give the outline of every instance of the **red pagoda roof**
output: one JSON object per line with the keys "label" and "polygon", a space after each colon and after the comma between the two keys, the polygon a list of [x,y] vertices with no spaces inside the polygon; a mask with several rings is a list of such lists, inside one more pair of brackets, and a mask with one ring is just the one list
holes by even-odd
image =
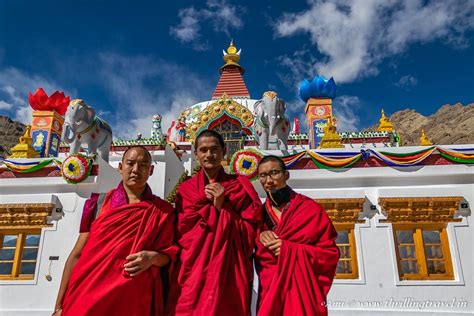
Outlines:
{"label": "red pagoda roof", "polygon": [[213,94],[212,99],[217,99],[221,97],[225,93],[229,97],[238,97],[251,98],[247,88],[242,76],[242,70],[239,66],[229,65],[225,65],[221,70],[221,75],[219,81]]}

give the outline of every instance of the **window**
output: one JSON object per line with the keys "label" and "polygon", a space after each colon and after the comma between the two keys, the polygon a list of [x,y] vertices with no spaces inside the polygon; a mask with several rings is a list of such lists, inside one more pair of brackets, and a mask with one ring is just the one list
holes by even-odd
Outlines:
{"label": "window", "polygon": [[0,280],[29,280],[34,278],[36,263],[38,255],[40,236],[40,230],[22,231],[16,231],[2,230],[0,233]]}
{"label": "window", "polygon": [[358,278],[358,274],[357,259],[355,246],[354,229],[352,225],[352,227],[342,226],[336,225],[336,229],[338,233],[338,236],[336,240],[336,243],[340,251],[340,258],[336,270],[336,274],[335,278],[340,279],[354,279]]}
{"label": "window", "polygon": [[355,235],[355,224],[360,222],[359,219],[359,215],[363,208],[364,198],[329,198],[327,199],[316,199],[316,202],[322,206],[331,220],[338,234],[336,241],[336,243],[340,251],[340,258],[336,270],[335,279],[359,279]]}
{"label": "window", "polygon": [[407,225],[394,225],[394,231],[398,265],[400,279],[405,280],[450,280],[454,279],[448,240],[446,226],[425,225],[421,226]]}
{"label": "window", "polygon": [[234,153],[239,150],[243,148],[243,143],[244,137],[241,133],[242,128],[235,124],[227,120],[226,120],[211,128],[221,134],[224,140],[226,148],[226,155],[224,159],[229,163]]}

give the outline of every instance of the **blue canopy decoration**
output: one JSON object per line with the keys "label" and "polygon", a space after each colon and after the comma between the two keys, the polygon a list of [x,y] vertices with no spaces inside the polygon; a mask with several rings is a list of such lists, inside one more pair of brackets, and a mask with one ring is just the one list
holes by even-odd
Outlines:
{"label": "blue canopy decoration", "polygon": [[328,81],[324,76],[316,75],[311,82],[306,79],[300,82],[299,91],[299,98],[305,102],[310,98],[327,98],[334,99],[336,95],[336,85],[334,79],[331,77]]}

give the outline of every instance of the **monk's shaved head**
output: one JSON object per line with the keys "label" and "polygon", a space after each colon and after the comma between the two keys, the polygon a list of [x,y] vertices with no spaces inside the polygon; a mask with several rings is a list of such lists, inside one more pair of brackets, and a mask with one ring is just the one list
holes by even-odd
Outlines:
{"label": "monk's shaved head", "polygon": [[137,150],[142,152],[146,154],[144,155],[149,159],[150,165],[152,162],[152,157],[150,153],[144,146],[138,145],[134,145],[130,147],[129,147],[124,153],[122,157],[122,162],[123,162],[127,154],[128,153],[132,150]]}

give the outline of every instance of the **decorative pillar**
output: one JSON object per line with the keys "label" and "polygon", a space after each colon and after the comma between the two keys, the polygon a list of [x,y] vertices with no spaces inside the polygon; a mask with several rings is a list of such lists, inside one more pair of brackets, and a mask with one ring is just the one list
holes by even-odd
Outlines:
{"label": "decorative pillar", "polygon": [[52,156],[57,157],[58,155],[64,119],[57,111],[33,111],[32,128],[33,148],[39,153],[40,157],[48,157]]}
{"label": "decorative pillar", "polygon": [[305,112],[309,129],[309,140],[310,148],[313,149],[317,148],[324,135],[324,130],[327,124],[328,119],[332,118],[332,100],[328,98],[311,98],[307,100],[307,104],[305,108]]}
{"label": "decorative pillar", "polygon": [[49,98],[41,87],[33,94],[29,93],[29,100],[30,106],[34,109],[33,113],[31,133],[32,137],[32,145],[41,157],[57,157],[59,151],[64,119],[63,115],[64,115],[70,102],[70,98],[65,96],[63,92],[56,91]]}
{"label": "decorative pillar", "polygon": [[313,79],[312,81],[304,80],[300,83],[299,94],[300,98],[306,103],[305,112],[309,130],[309,139],[310,149],[317,149],[324,134],[324,129],[329,119],[332,119],[332,99],[334,99],[336,94],[336,85],[333,78],[327,80],[325,77],[317,75]]}

